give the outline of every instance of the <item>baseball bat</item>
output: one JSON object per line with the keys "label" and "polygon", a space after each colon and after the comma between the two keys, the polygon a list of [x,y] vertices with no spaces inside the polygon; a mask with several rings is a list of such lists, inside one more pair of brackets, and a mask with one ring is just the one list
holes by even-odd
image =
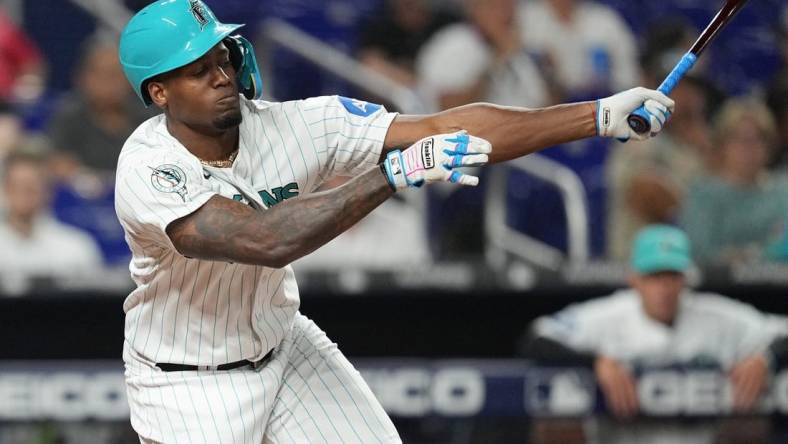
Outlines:
{"label": "baseball bat", "polygon": [[[658,90],[668,96],[678,83],[694,65],[699,57],[708,45],[741,9],[748,0],[726,0],[725,4],[715,16],[690,49],[677,64],[659,87]],[[631,129],[640,134],[646,133],[651,130],[649,115],[642,105],[628,117],[628,123]]]}

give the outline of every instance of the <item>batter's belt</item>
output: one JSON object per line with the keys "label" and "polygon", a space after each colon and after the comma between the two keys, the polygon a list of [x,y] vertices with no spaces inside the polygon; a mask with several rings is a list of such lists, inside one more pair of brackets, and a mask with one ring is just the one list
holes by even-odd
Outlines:
{"label": "batter's belt", "polygon": [[273,352],[273,348],[261,359],[255,362],[247,360],[242,360],[234,362],[216,365],[217,366],[203,366],[183,364],[163,363],[156,363],[156,366],[165,372],[188,371],[224,371],[249,366],[254,369],[258,368],[266,362],[271,356]]}

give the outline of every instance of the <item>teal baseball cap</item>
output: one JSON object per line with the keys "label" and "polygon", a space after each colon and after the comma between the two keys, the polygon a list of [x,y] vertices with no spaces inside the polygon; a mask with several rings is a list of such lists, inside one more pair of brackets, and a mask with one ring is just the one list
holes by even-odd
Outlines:
{"label": "teal baseball cap", "polygon": [[637,233],[632,249],[631,260],[631,268],[639,274],[650,274],[665,271],[685,272],[691,267],[690,243],[686,234],[681,230],[675,227],[667,225],[651,225],[644,228]]}

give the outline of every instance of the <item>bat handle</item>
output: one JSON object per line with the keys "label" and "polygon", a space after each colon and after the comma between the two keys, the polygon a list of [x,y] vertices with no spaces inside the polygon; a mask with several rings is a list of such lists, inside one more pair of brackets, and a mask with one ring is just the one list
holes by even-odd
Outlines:
{"label": "bat handle", "polygon": [[[690,52],[685,54],[659,87],[658,90],[664,94],[669,95],[678,83],[691,68],[693,67],[697,60],[697,56]],[[628,116],[628,123],[631,129],[637,133],[642,134],[650,131],[651,127],[649,114],[645,109],[643,105]]]}

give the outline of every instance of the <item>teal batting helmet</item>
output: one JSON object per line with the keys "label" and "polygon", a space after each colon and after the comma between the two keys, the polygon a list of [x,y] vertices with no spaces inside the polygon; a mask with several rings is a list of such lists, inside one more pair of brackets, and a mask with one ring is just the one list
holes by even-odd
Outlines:
{"label": "teal batting helmet", "polygon": [[223,41],[230,52],[230,59],[236,71],[239,90],[247,99],[260,98],[262,81],[252,45],[240,35],[230,35],[244,25],[240,24],[224,24],[218,21],[212,11],[201,0],[159,0],[142,9],[131,19],[122,32],[119,47],[120,62],[127,78],[136,93],[147,107],[152,103],[145,87],[145,82],[160,74],[182,67],[200,58],[216,45]]}

